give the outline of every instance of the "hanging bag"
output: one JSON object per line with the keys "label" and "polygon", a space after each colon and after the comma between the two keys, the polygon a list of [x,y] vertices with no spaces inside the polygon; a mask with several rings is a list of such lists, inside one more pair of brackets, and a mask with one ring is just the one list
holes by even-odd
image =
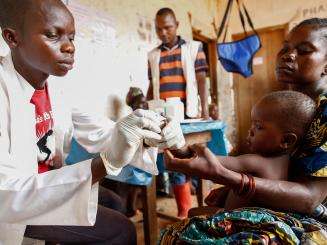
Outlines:
{"label": "hanging bag", "polygon": [[[225,11],[223,19],[218,32],[217,39],[219,42],[219,38],[225,29],[223,40],[223,42],[217,44],[217,50],[219,59],[222,65],[226,71],[240,74],[245,78],[250,76],[253,74],[252,67],[252,61],[255,54],[261,47],[260,39],[258,34],[254,28],[253,23],[243,2],[236,0],[238,8],[239,15],[242,25],[245,37],[241,40],[230,42],[225,42],[232,8],[233,2],[235,0],[229,0]],[[250,35],[246,32],[246,28],[245,23],[244,16],[242,12],[242,7],[245,14],[248,25],[250,26],[254,33],[255,34]]]}

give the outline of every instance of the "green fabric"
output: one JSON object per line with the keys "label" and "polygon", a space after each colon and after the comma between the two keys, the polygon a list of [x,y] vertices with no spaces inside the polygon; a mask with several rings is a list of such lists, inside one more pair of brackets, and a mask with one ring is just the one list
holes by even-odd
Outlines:
{"label": "green fabric", "polygon": [[327,244],[327,236],[326,225],[309,217],[295,214],[287,214],[279,212],[275,212],[267,209],[259,208],[244,208],[236,210],[220,212],[210,217],[195,217],[173,225],[165,230],[162,234],[160,244],[177,244],[181,243],[192,244],[218,244],[285,244],[299,244],[305,242],[316,242],[312,244]]}

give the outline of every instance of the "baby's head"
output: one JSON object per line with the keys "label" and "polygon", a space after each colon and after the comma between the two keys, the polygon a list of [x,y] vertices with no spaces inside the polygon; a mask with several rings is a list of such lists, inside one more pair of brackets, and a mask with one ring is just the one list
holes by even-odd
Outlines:
{"label": "baby's head", "polygon": [[130,87],[129,91],[126,97],[126,104],[132,108],[133,110],[133,111],[137,109],[143,109],[147,110],[148,108],[148,104],[146,98],[143,93],[141,89],[136,87]]}
{"label": "baby's head", "polygon": [[251,127],[247,138],[251,152],[265,156],[271,156],[286,153],[290,153],[302,138],[308,125],[311,121],[314,115],[316,106],[315,102],[308,96],[298,92],[292,91],[279,91],[268,94],[258,101],[252,109],[251,116]]}
{"label": "baby's head", "polygon": [[31,80],[50,75],[62,76],[66,74],[69,70],[73,68],[75,47],[73,43],[75,32],[74,20],[72,15],[61,0],[0,0],[0,24],[2,31],[2,35],[11,50],[13,60],[15,67],[18,72],[23,72],[27,80]]}

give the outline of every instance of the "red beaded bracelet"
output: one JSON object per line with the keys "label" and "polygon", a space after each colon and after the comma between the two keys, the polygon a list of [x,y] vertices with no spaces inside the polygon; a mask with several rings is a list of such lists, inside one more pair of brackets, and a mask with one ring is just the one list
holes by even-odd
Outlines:
{"label": "red beaded bracelet", "polygon": [[243,194],[244,199],[248,200],[249,199],[254,195],[255,191],[255,185],[256,187],[254,177],[252,175],[246,174],[247,178],[248,176],[249,182],[248,181],[249,185],[247,192]]}
{"label": "red beaded bracelet", "polygon": [[235,187],[233,190],[236,195],[242,195],[240,194],[244,191],[245,183],[244,174],[242,173],[240,173],[241,177],[241,180],[240,187],[238,188]]}
{"label": "red beaded bracelet", "polygon": [[239,196],[244,190],[245,184],[244,178],[244,174],[242,173],[241,173],[241,184],[240,188],[238,192]]}

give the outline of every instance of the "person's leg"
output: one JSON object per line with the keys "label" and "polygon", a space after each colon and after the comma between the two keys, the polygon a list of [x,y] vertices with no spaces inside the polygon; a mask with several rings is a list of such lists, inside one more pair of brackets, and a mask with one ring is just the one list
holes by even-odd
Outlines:
{"label": "person's leg", "polygon": [[165,172],[159,173],[156,177],[156,188],[157,196],[171,196],[172,198],[172,193],[170,189],[171,187],[171,185],[169,179],[169,175],[168,171],[163,171]]}
{"label": "person's leg", "polygon": [[159,174],[156,178],[156,182],[157,194],[160,195],[167,196],[171,194],[170,187],[171,186],[169,182],[169,174],[167,170],[165,168],[163,153],[159,153],[157,156],[157,161],[156,163],[158,168]]}
{"label": "person's leg", "polygon": [[128,203],[128,196],[130,189],[130,185],[126,183],[120,182],[118,181],[105,178],[101,181],[100,185],[107,189],[108,189],[115,193],[120,198],[123,208],[125,216],[126,214],[127,216],[128,209],[128,205],[130,205],[130,203]]}
{"label": "person's leg", "polygon": [[176,202],[178,209],[178,217],[184,218],[187,217],[188,212],[192,205],[191,198],[191,189],[190,182],[186,177],[185,175],[177,172],[170,172],[170,179],[175,197]]}
{"label": "person's leg", "polygon": [[114,245],[127,244],[136,244],[136,231],[132,222],[119,212],[100,206],[99,205],[95,225],[91,227],[83,226],[27,226],[25,233],[25,236],[30,238],[63,244],[77,243],[80,244],[109,244]]}
{"label": "person's leg", "polygon": [[126,210],[122,200],[119,195],[116,194],[116,193],[109,189],[100,185],[99,187],[98,204],[103,206],[120,212],[124,214],[126,213]]}
{"label": "person's leg", "polygon": [[119,211],[123,213],[128,217],[135,215],[136,211],[136,206],[135,204],[137,200],[137,195],[142,190],[137,186],[109,179],[105,179],[100,183],[99,196],[99,204],[112,209]]}
{"label": "person's leg", "polygon": [[131,217],[135,215],[137,213],[138,207],[139,196],[141,193],[141,187],[133,185],[129,185],[129,187],[127,191],[128,193],[127,197],[126,210],[126,215],[127,217]]}

